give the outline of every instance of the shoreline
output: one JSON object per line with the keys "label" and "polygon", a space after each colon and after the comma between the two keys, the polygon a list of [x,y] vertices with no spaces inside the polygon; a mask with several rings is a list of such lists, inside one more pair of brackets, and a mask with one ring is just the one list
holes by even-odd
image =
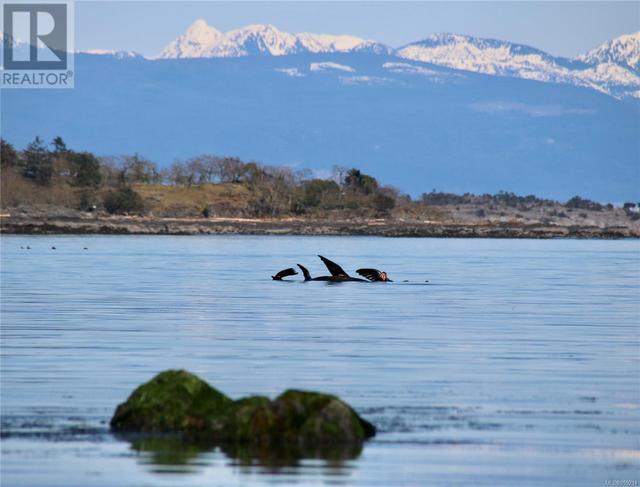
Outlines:
{"label": "shoreline", "polygon": [[538,223],[493,222],[485,221],[476,223],[386,220],[358,220],[328,221],[297,219],[188,218],[162,218],[119,216],[61,217],[0,215],[0,234],[27,234],[31,235],[72,234],[155,235],[269,235],[352,236],[419,237],[444,238],[532,238],[539,239],[562,238],[596,238],[609,239],[640,238],[640,230],[628,226],[558,225]]}

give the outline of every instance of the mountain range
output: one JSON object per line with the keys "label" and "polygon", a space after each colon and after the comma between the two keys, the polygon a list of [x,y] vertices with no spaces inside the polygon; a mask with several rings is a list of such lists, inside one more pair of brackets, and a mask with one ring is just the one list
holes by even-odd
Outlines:
{"label": "mountain range", "polygon": [[367,40],[352,36],[304,33],[292,34],[280,31],[273,25],[253,25],[223,33],[199,19],[190,26],[185,33],[166,46],[155,59],[216,58],[262,55],[273,56],[284,56],[294,54],[361,52],[397,56],[401,58],[463,70],[492,75],[532,79],[544,82],[566,83],[591,88],[619,98],[630,97],[640,98],[640,32],[621,36],[573,59],[552,56],[532,47],[503,41],[452,34],[437,34],[395,49],[372,40]]}
{"label": "mountain range", "polygon": [[224,33],[199,20],[155,57],[148,59],[134,52],[93,50],[76,53],[74,90],[4,90],[1,110],[3,137],[21,147],[38,135],[49,139],[61,134],[71,147],[109,155],[138,152],[165,166],[174,160],[208,152],[309,169],[319,176],[328,175],[333,165],[357,167],[413,195],[433,189],[458,192],[493,192],[504,190],[562,199],[578,194],[600,200],[619,202],[640,197],[640,75],[638,68],[640,33],[622,36],[573,59],[556,57],[534,48],[513,43],[453,34],[439,34],[396,48],[358,37],[303,33],[290,35],[268,25],[254,25]]}
{"label": "mountain range", "polygon": [[255,24],[225,33],[209,26],[204,20],[200,19],[192,24],[185,33],[170,43],[160,54],[157,58],[164,59],[190,58],[233,57],[253,55],[268,55],[277,56],[305,53],[355,52],[390,53],[391,49],[377,42],[346,35],[332,35],[307,33],[293,34],[282,32],[272,25]]}

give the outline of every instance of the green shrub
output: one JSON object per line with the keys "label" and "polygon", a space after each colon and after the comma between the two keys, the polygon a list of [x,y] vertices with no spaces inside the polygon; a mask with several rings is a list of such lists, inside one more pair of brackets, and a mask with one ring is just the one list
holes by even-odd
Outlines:
{"label": "green shrub", "polygon": [[104,199],[104,204],[105,208],[109,213],[114,214],[118,213],[120,214],[125,213],[140,212],[143,208],[143,201],[140,195],[131,188],[123,188],[118,190],[107,193]]}
{"label": "green shrub", "polygon": [[599,203],[592,201],[588,199],[582,198],[579,196],[575,196],[567,201],[565,205],[568,208],[581,209],[586,210],[601,211],[603,207]]}
{"label": "green shrub", "polygon": [[330,180],[314,179],[304,183],[304,195],[302,200],[302,204],[307,207],[316,207],[322,204],[330,206],[335,206],[339,203],[340,195],[340,188],[336,182]]}
{"label": "green shrub", "polygon": [[373,198],[373,205],[376,210],[380,212],[387,212],[393,209],[395,206],[396,201],[392,196],[380,192],[375,194]]}

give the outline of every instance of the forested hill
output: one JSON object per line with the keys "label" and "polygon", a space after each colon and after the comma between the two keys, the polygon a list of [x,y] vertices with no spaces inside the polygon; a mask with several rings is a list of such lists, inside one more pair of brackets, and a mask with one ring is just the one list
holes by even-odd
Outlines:
{"label": "forested hill", "polygon": [[[1,200],[3,213],[30,215],[139,215],[154,218],[257,218],[338,221],[369,221],[377,219],[399,222],[513,223],[554,225],[623,226],[636,222],[640,217],[635,202],[627,202],[623,209],[575,196],[564,202],[541,198],[532,195],[520,196],[508,191],[479,195],[426,191],[418,198],[411,197],[356,168],[334,167],[331,177],[318,179],[309,171],[297,171],[289,167],[270,166],[233,157],[202,155],[175,162],[166,169],[137,154],[114,157],[99,157],[91,153],[74,151],[58,136],[49,145],[38,137],[20,151],[2,139],[1,144],[2,177]],[[424,187],[429,188],[429,181],[424,181]]]}

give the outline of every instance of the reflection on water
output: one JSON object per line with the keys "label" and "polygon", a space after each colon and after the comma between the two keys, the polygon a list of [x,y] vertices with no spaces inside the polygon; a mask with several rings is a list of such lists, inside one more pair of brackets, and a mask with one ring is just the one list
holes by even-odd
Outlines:
{"label": "reflection on water", "polygon": [[224,453],[234,466],[247,473],[253,471],[276,474],[285,471],[293,474],[298,470],[302,463],[311,460],[318,460],[318,465],[329,473],[336,475],[344,474],[348,469],[347,462],[357,458],[362,451],[362,445],[327,445],[311,448],[307,446],[277,444],[269,447],[249,444],[224,443],[220,444],[212,443],[202,439],[186,438],[171,436],[139,437],[123,435],[116,435],[117,438],[130,443],[133,450],[140,453],[139,463],[150,466],[149,470],[156,473],[182,473],[195,472],[198,468],[208,464],[207,453],[220,452]]}
{"label": "reflection on water", "polygon": [[[339,483],[345,485],[488,485],[539,484],[588,485],[640,477],[640,357],[640,243],[636,241],[547,241],[286,237],[2,236],[1,335],[2,485],[49,486],[178,485],[187,486]],[[186,368],[234,398],[260,393],[273,398],[286,388],[317,390],[338,395],[378,427],[378,435],[359,451],[259,451],[189,442],[176,438],[124,438],[111,435],[107,424],[115,408],[135,387],[166,368]],[[396,282],[384,284],[301,282],[271,282],[273,272],[300,262],[315,276],[325,273],[317,253],[330,257],[350,272],[362,266],[384,268]]]}
{"label": "reflection on water", "polygon": [[[198,465],[203,465],[203,461],[204,453],[214,450],[215,446],[202,441],[201,442],[172,437],[145,438],[131,439],[131,448],[135,451],[141,454],[138,461],[142,464],[150,467],[149,470],[156,473],[184,473],[193,472],[197,470]],[[127,437],[120,437],[121,440],[127,441]]]}

